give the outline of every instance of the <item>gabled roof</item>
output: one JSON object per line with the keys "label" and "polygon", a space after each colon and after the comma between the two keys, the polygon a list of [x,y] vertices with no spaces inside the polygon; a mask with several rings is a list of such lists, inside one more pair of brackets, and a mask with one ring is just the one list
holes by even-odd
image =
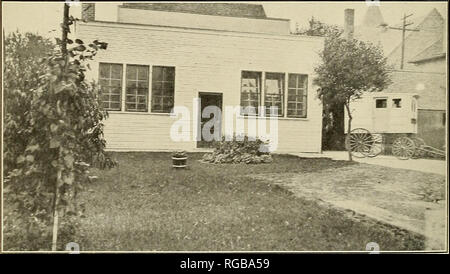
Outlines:
{"label": "gabled roof", "polygon": [[445,58],[446,54],[445,55],[445,50],[443,47],[443,39],[441,38],[434,43],[430,46],[426,48],[409,61],[411,63],[418,63],[434,59],[441,58]]}
{"label": "gabled roof", "polygon": [[174,12],[189,13],[207,15],[238,17],[248,18],[265,19],[267,18],[263,6],[258,4],[230,3],[125,3],[119,7],[127,8]]}
{"label": "gabled roof", "polygon": [[[355,38],[373,43],[382,47],[386,56],[391,57],[393,53],[397,56],[397,52],[401,46],[401,31],[389,29],[387,24],[383,25],[383,18],[379,8],[375,6],[370,6],[367,10],[362,25],[355,27]],[[420,29],[426,32],[436,32],[436,30],[430,29],[424,25],[431,20],[443,20],[441,15],[437,9],[434,8],[425,15],[414,16],[408,19],[408,22],[414,23],[408,26],[408,29]],[[422,40],[420,48],[423,49],[428,48],[435,44],[439,38],[435,38],[430,40]],[[407,32],[406,39],[412,36],[416,36],[417,32]],[[401,24],[397,23],[390,26],[400,28]],[[442,31],[440,31],[438,36],[442,36]]]}
{"label": "gabled roof", "polygon": [[385,23],[384,19],[378,6],[369,6],[364,17],[362,25],[364,27],[377,27]]}
{"label": "gabled roof", "polygon": [[446,73],[429,73],[417,71],[393,70],[390,74],[392,82],[384,92],[391,93],[414,93],[419,95],[419,102],[418,107],[419,109],[440,110],[446,110]]}
{"label": "gabled roof", "polygon": [[[437,23],[443,21],[443,19],[441,15],[435,7],[423,18],[419,18],[421,19],[418,24],[409,25],[408,28],[420,30],[417,32],[412,32],[408,33],[405,39],[409,45],[411,43],[410,38],[415,39],[419,42],[415,45],[415,55],[405,56],[405,60],[411,60],[416,59],[417,54],[420,54],[428,49],[432,49],[440,40],[442,45],[442,39],[443,29],[441,28],[439,29]],[[401,42],[388,56],[388,58],[393,57],[393,55],[397,55],[401,47]],[[414,37],[420,37],[420,40],[418,40]],[[434,35],[429,36],[432,32]],[[424,33],[426,35],[424,38]],[[421,50],[418,52],[416,51]]]}

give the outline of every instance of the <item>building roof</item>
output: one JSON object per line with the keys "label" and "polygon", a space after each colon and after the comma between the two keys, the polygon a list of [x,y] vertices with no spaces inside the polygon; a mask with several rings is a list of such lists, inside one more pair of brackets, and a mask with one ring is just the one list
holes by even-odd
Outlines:
{"label": "building roof", "polygon": [[446,55],[445,50],[443,47],[443,39],[439,39],[430,46],[426,48],[409,61],[411,63],[419,63],[424,62],[435,59],[444,58],[445,58]]}
{"label": "building roof", "polygon": [[383,92],[392,93],[413,93],[419,95],[418,104],[418,109],[439,110],[446,110],[446,73],[429,73],[417,71],[394,70],[390,73],[392,82],[391,85]]}
{"label": "building roof", "polygon": [[361,25],[355,27],[355,38],[364,41],[369,42],[373,44],[381,47],[387,56],[401,41],[401,36],[395,31],[389,30],[380,10],[379,6],[369,6],[365,14]]}
{"label": "building roof", "polygon": [[248,18],[267,19],[263,6],[259,4],[230,3],[125,3],[120,6],[124,8],[143,9],[148,10],[163,11],[187,13],[221,16],[238,17]]}
{"label": "building roof", "polygon": [[[386,56],[389,58],[396,58],[402,41],[401,31],[390,29],[388,24],[384,21],[379,6],[370,6],[367,10],[362,24],[355,27],[355,38],[373,43],[382,47]],[[421,32],[406,32],[406,40],[408,40],[412,37],[421,37],[421,42],[414,46],[416,52],[418,51],[422,52],[436,44],[442,37],[443,30],[436,29],[439,23],[431,22],[434,20],[441,21],[443,20],[441,15],[437,9],[434,8],[426,14],[416,15],[408,19],[408,23],[413,23],[406,28],[411,29],[419,29]],[[418,59],[418,53],[415,54],[406,61]],[[402,26],[400,22],[392,25],[392,27],[401,28]],[[437,33],[432,38],[429,34],[431,33]],[[408,53],[412,53],[411,49],[408,49]]]}
{"label": "building roof", "polygon": [[381,24],[385,24],[385,22],[380,10],[378,6],[369,6],[364,17],[363,21],[362,26],[367,27],[377,27],[381,25]]}

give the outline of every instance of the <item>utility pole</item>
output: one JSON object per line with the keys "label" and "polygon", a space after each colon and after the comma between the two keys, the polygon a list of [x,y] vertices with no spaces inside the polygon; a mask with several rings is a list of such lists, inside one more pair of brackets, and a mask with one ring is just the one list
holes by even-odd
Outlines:
{"label": "utility pole", "polygon": [[400,69],[403,69],[404,65],[405,46],[405,39],[406,31],[420,31],[417,29],[407,29],[406,27],[413,24],[412,22],[409,23],[405,20],[414,14],[410,14],[408,15],[404,14],[403,19],[402,17],[403,23],[401,28],[391,27],[388,28],[390,29],[397,30],[401,30],[402,32],[401,59]]}

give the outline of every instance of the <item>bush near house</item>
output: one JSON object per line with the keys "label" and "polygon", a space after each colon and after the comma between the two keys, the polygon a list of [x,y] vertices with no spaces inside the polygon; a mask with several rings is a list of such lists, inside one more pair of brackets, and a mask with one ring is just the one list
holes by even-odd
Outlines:
{"label": "bush near house", "polygon": [[233,136],[232,140],[228,140],[224,137],[220,142],[216,143],[216,148],[212,153],[208,153],[203,156],[203,161],[213,163],[238,163],[253,164],[268,163],[272,162],[272,158],[268,151],[267,147],[267,143],[257,138],[250,138],[246,136],[241,137]]}

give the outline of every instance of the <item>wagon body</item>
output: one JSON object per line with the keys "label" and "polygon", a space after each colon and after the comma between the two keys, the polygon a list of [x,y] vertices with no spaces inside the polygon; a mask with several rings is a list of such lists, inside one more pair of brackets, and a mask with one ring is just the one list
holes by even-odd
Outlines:
{"label": "wagon body", "polygon": [[426,145],[424,141],[416,136],[417,132],[417,128],[418,104],[417,100],[419,96],[413,93],[389,93],[375,92],[365,94],[360,98],[351,102],[350,107],[352,118],[352,130],[349,135],[347,132],[348,122],[348,114],[345,109],[345,123],[346,145],[355,157],[375,157],[381,153],[388,154],[392,154],[400,159],[405,159],[422,157],[426,155],[445,156],[445,152],[441,150]]}
{"label": "wagon body", "polygon": [[[418,95],[413,93],[395,93],[373,92],[371,93],[365,93],[362,97],[351,102],[350,106],[352,117],[352,128],[362,128],[366,129],[372,133],[385,134],[417,134],[417,119]],[[347,133],[348,123],[348,115],[345,109],[345,133]]]}

